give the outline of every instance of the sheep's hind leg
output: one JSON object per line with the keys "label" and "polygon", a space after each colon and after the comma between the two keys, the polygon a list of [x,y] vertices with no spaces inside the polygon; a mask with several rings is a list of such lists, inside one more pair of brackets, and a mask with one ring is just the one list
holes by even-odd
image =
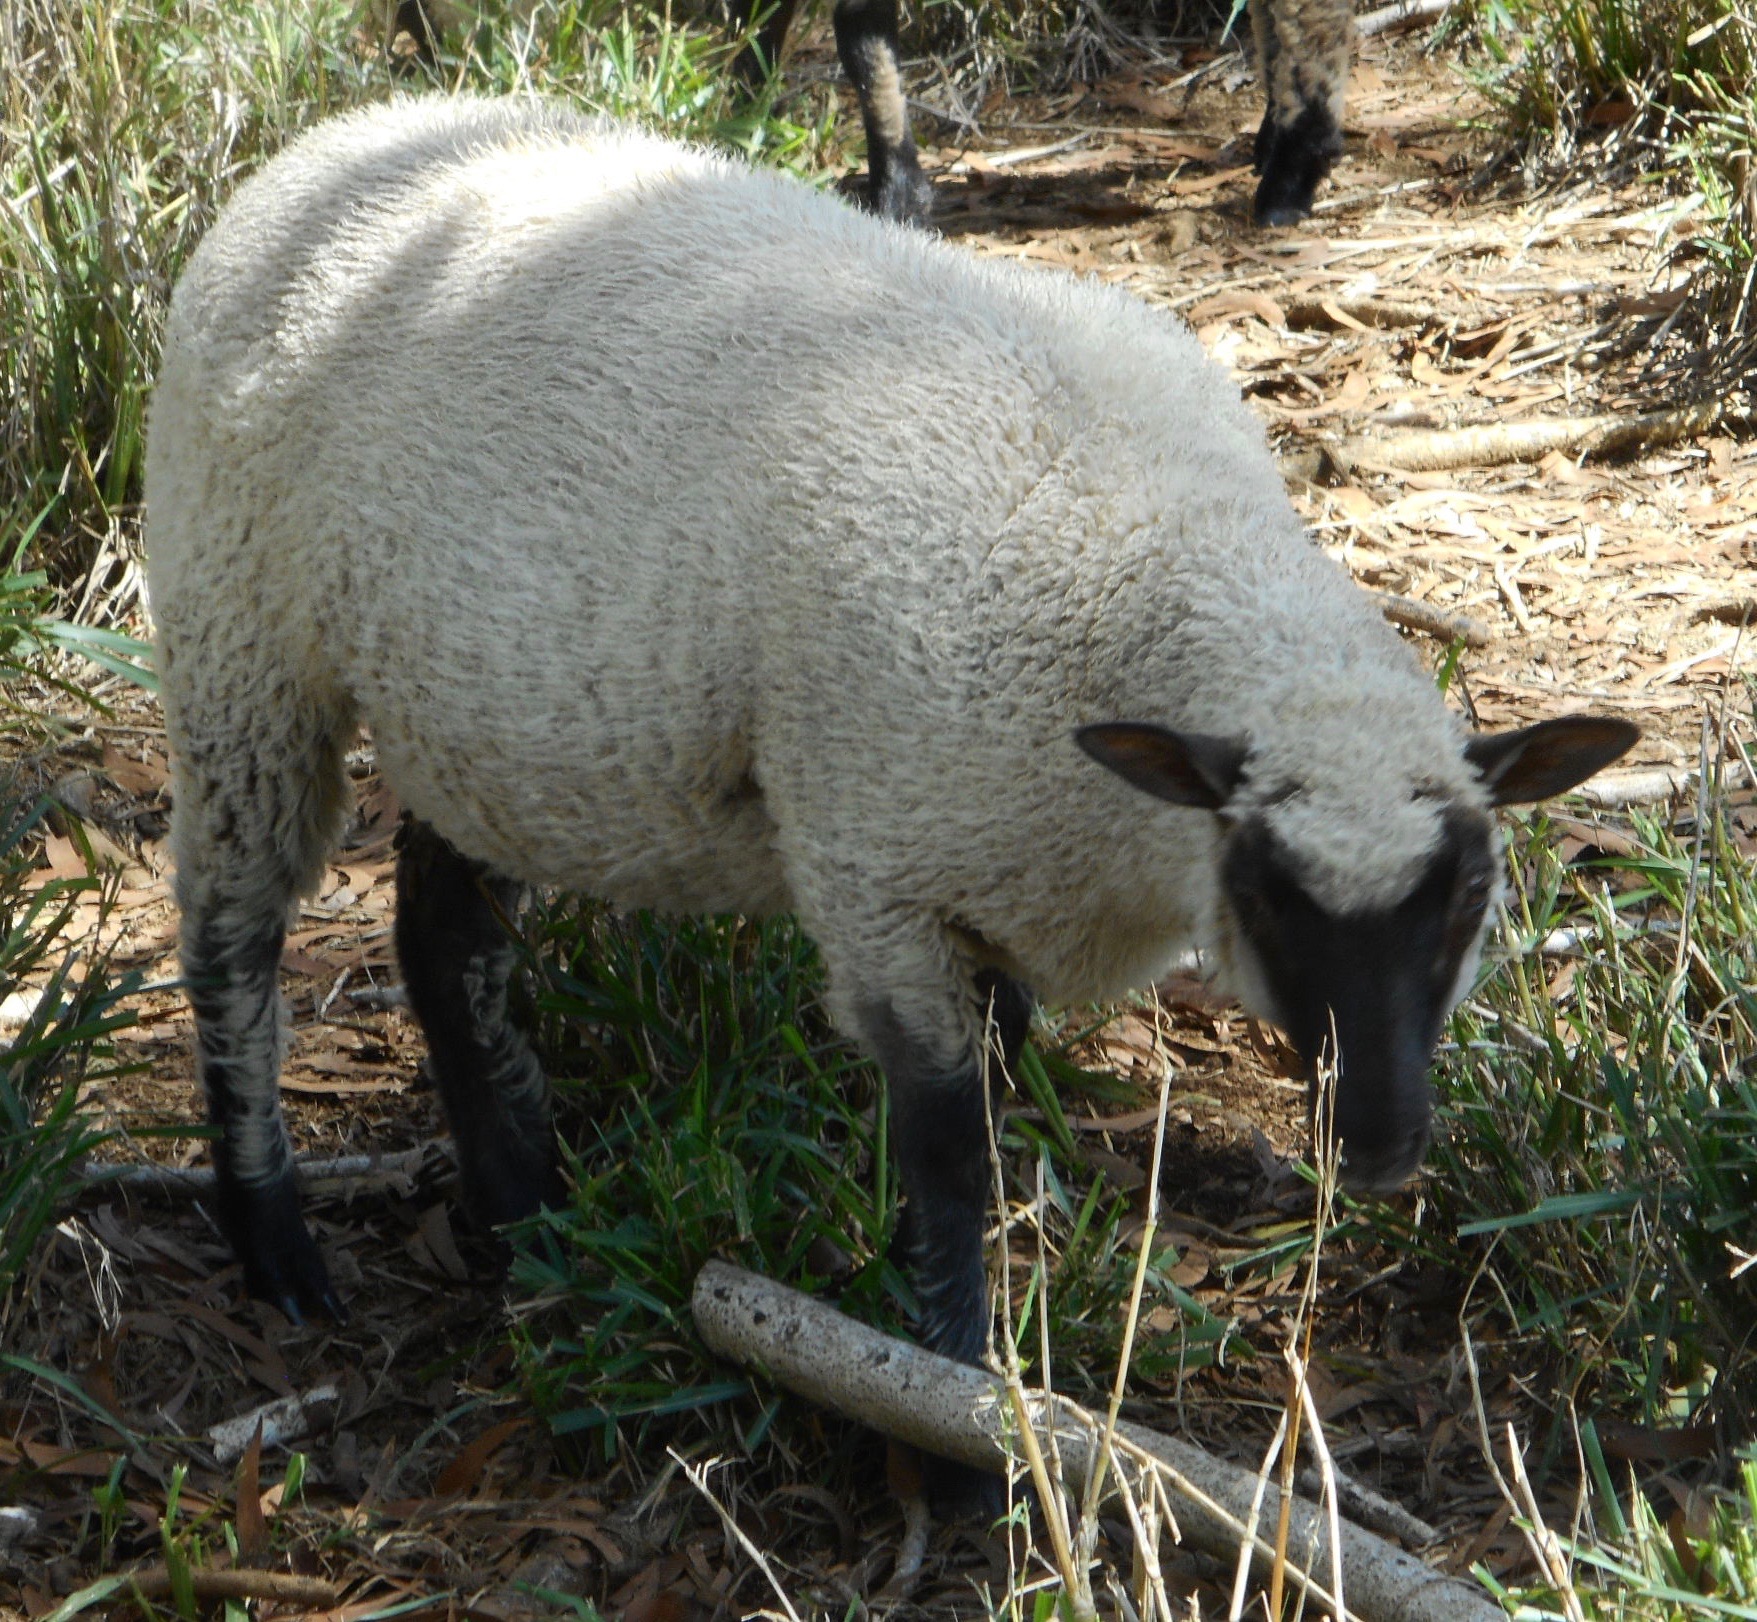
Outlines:
{"label": "sheep's hind leg", "polygon": [[1251,0],[1259,70],[1265,87],[1266,113],[1256,140],[1254,159],[1260,181],[1253,203],[1253,220],[1262,227],[1291,224],[1311,213],[1317,188],[1343,152],[1342,120],[1353,40],[1353,17],[1348,0]]}
{"label": "sheep's hind leg", "polygon": [[518,910],[522,888],[463,856],[428,825],[409,817],[400,832],[397,868],[396,942],[410,1001],[428,1042],[430,1068],[441,1095],[457,1149],[463,1195],[470,1214],[487,1229],[531,1215],[544,1203],[561,1203],[547,1085],[536,1056],[508,1016],[506,995],[516,956],[506,923]]}
{"label": "sheep's hind leg", "polygon": [[[274,1304],[295,1321],[311,1310],[345,1317],[301,1214],[291,1152],[281,1115],[278,1086],[283,1044],[278,968],[288,912],[295,896],[310,887],[340,828],[349,787],[342,760],[348,717],[287,688],[266,686],[260,703],[243,708],[250,724],[234,727],[226,697],[168,680],[164,691],[176,767],[173,831],[184,978],[196,1022],[198,1064],[213,1127],[217,1219],[243,1265],[249,1293]],[[166,652],[165,664],[173,677],[228,667],[216,656],[202,661]]]}
{"label": "sheep's hind leg", "polygon": [[264,895],[253,915],[185,903],[181,953],[186,984],[197,1026],[200,1070],[211,1124],[215,1128],[216,1216],[243,1267],[248,1293],[273,1304],[295,1323],[310,1311],[322,1311],[339,1322],[347,1317],[331,1286],[322,1258],[302,1218],[290,1147],[280,1113],[278,1087],[282,1042],[278,976],[286,910],[294,892],[289,884],[281,895]]}

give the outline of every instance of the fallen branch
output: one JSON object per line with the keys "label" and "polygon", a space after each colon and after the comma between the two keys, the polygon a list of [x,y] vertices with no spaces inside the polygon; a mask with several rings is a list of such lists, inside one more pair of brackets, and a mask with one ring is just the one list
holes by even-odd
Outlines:
{"label": "fallen branch", "polygon": [[1286,326],[1295,329],[1326,328],[1369,328],[1392,329],[1422,325],[1436,314],[1433,306],[1368,296],[1329,295],[1298,298],[1289,303],[1286,310]]}
{"label": "fallen branch", "polygon": [[[1017,1455],[1014,1408],[1005,1382],[984,1370],[966,1367],[853,1322],[820,1302],[743,1270],[710,1261],[697,1277],[693,1298],[694,1319],[705,1342],[718,1354],[759,1368],[789,1390],[932,1453],[988,1470],[1003,1470]],[[1189,1545],[1228,1558],[1237,1553],[1258,1481],[1252,1474],[1182,1442],[1125,1422],[1116,1426],[1115,1470],[1161,1485],[1174,1499],[1181,1536]],[[1349,1615],[1364,1622],[1504,1622],[1504,1613],[1476,1588],[1441,1573],[1361,1528],[1342,1523],[1341,1554],[1348,1585]],[[1105,1428],[1102,1421],[1065,1399],[1028,1391],[1024,1401],[1035,1431],[1053,1435],[1066,1481],[1083,1483]],[[1320,1604],[1330,1603],[1331,1543],[1323,1514],[1307,1501],[1292,1502],[1290,1549],[1321,1551],[1315,1572],[1302,1572],[1289,1562],[1288,1574]],[[1266,1570],[1276,1555],[1269,1538],[1250,1540],[1255,1561]],[[1271,1486],[1265,1496],[1264,1523],[1273,1525],[1280,1509],[1279,1493]]]}
{"label": "fallen branch", "polygon": [[1332,466],[1342,474],[1358,468],[1400,471],[1444,471],[1538,461],[1554,452],[1583,457],[1605,457],[1677,443],[1715,429],[1730,415],[1723,402],[1703,402],[1672,410],[1629,417],[1613,415],[1491,424],[1454,430],[1412,432],[1387,438],[1355,438],[1327,445],[1324,450]]}
{"label": "fallen branch", "polygon": [[[449,1153],[448,1146],[440,1139],[419,1147],[389,1154],[366,1153],[296,1161],[294,1170],[305,1188],[345,1181],[360,1190],[407,1186],[432,1152]],[[89,1160],[77,1167],[75,1176],[82,1187],[117,1186],[136,1191],[174,1196],[199,1196],[213,1192],[216,1180],[212,1166],[176,1167],[147,1164],[125,1165]]]}
{"label": "fallen branch", "polygon": [[1490,643],[1492,634],[1486,625],[1469,615],[1440,608],[1432,604],[1390,593],[1374,592],[1373,596],[1385,618],[1395,624],[1427,634],[1445,642],[1463,641],[1467,647],[1480,648]]}
{"label": "fallen branch", "polygon": [[[260,1600],[324,1610],[334,1606],[340,1601],[341,1587],[326,1579],[244,1568],[227,1569],[190,1569],[188,1576],[193,1595],[199,1601],[239,1601]],[[174,1593],[170,1571],[161,1563],[126,1574],[134,1587],[147,1599],[164,1599]]]}
{"label": "fallen branch", "polygon": [[[1694,791],[1701,775],[1696,767],[1648,767],[1600,774],[1580,786],[1576,792],[1586,803],[1599,809],[1613,810],[1657,804]],[[1735,790],[1750,786],[1750,774],[1737,764],[1724,768],[1715,781],[1720,790]]]}
{"label": "fallen branch", "polygon": [[1444,14],[1450,8],[1451,0],[1396,0],[1396,2],[1361,16],[1356,23],[1356,33],[1362,37],[1368,37],[1410,26]]}
{"label": "fallen branch", "polygon": [[302,1439],[314,1429],[340,1401],[339,1387],[330,1381],[301,1394],[273,1400],[237,1417],[215,1423],[206,1433],[218,1464],[226,1467],[241,1457],[261,1426],[261,1447],[272,1448]]}
{"label": "fallen branch", "polygon": [[[1333,1482],[1342,1510],[1360,1525],[1396,1539],[1409,1548],[1425,1548],[1438,1542],[1441,1536],[1438,1530],[1400,1505],[1332,1465]],[[1308,1465],[1300,1471],[1299,1483],[1308,1493],[1319,1494],[1323,1485],[1322,1473]]]}

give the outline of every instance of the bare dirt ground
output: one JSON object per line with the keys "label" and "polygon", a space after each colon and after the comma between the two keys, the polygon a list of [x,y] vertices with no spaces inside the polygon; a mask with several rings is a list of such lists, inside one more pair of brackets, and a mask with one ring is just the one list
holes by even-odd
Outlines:
{"label": "bare dirt ground", "polygon": [[[1056,96],[985,106],[980,137],[930,148],[946,235],[972,249],[1095,274],[1180,311],[1241,383],[1287,461],[1294,500],[1362,584],[1481,623],[1455,688],[1485,726],[1589,707],[1630,715],[1647,729],[1637,762],[1679,769],[1695,762],[1704,710],[1722,702],[1757,583],[1757,446],[1708,436],[1622,462],[1580,465],[1565,456],[1443,473],[1392,473],[1357,454],[1341,479],[1312,479],[1327,439],[1669,407],[1692,372],[1671,347],[1683,273],[1665,269],[1681,193],[1594,181],[1537,196],[1476,184],[1486,150],[1453,70],[1399,39],[1367,42],[1353,87],[1347,155],[1307,227],[1265,235],[1247,226],[1256,87],[1228,61],[1155,64]],[[663,1459],[630,1459],[583,1474],[506,1391],[510,1365],[493,1288],[451,1229],[437,1104],[418,1079],[415,1033],[392,1002],[390,804],[363,761],[361,823],[289,942],[287,1110],[302,1155],[415,1152],[376,1172],[314,1190],[310,1208],[353,1322],[296,1328],[239,1296],[237,1271],[195,1202],[108,1184],[82,1198],[2,1329],[6,1348],[55,1373],[0,1387],[0,1495],[39,1511],[40,1531],[0,1567],[0,1614],[42,1615],[92,1576],[96,1498],[121,1447],[76,1391],[151,1440],[124,1479],[112,1565],[155,1555],[173,1466],[186,1465],[180,1512],[260,1524],[234,1507],[283,1472],[272,1449],[240,1492],[201,1437],[207,1426],[289,1392],[336,1386],[313,1438],[304,1503],[260,1494],[285,1569],[334,1579],[336,1622],[410,1602],[409,1615],[499,1618],[560,1612],[532,1588],[586,1596],[632,1622],[741,1613],[773,1602],[759,1575]],[[1434,1524],[1437,1562],[1519,1576],[1527,1556],[1481,1463],[1457,1341],[1458,1280],[1345,1253],[1332,1259],[1315,1382],[1339,1464]],[[1296,1286],[1290,1270],[1226,1271],[1301,1210],[1286,1159],[1299,1146],[1302,1102],[1273,1037],[1186,985],[1176,997],[1166,1230],[1185,1251],[1177,1282],[1275,1347]],[[822,1612],[880,1592],[903,1532],[877,1443],[845,1426],[803,1420],[799,1478],[725,1489],[796,1600]],[[170,981],[175,920],[166,889],[164,739],[153,715],[141,711],[28,764],[98,831],[123,873],[109,929],[120,966]],[[146,991],[122,1048],[139,1066],[100,1101],[142,1162],[198,1164],[201,1143],[149,1134],[194,1119],[188,1013],[177,991]],[[1138,1416],[1243,1460],[1258,1457],[1280,1405],[1279,1370],[1264,1359],[1191,1377],[1136,1404]],[[1001,1544],[956,1528],[940,1532],[908,1605],[973,1615],[1007,1577]],[[1090,1164],[1126,1190],[1144,1185],[1148,1136],[1128,1118],[1080,1125]],[[1534,1436],[1549,1423],[1515,1358],[1492,1361],[1488,1412]],[[1152,1080],[1143,1028],[1125,1018],[1101,1039],[1107,1063]],[[1214,1568],[1191,1556],[1174,1573],[1208,1615],[1225,1614]],[[45,844],[46,873],[80,870],[70,841]]]}

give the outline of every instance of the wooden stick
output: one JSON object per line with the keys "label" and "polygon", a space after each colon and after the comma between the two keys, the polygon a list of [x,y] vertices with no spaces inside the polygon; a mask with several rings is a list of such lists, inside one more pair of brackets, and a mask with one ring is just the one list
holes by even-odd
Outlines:
{"label": "wooden stick", "polygon": [[1356,33],[1362,37],[1368,37],[1406,27],[1444,14],[1449,8],[1451,0],[1396,0],[1396,2],[1362,16],[1356,21]]}
{"label": "wooden stick", "polygon": [[229,1466],[242,1456],[261,1426],[261,1447],[272,1448],[303,1439],[340,1400],[339,1387],[332,1380],[302,1393],[267,1402],[240,1416],[217,1422],[206,1433],[217,1461],[222,1466]]}
{"label": "wooden stick", "polygon": [[[988,1470],[1002,1470],[1017,1454],[1012,1404],[1005,1382],[985,1370],[967,1367],[856,1324],[823,1303],[741,1269],[710,1261],[697,1277],[693,1298],[694,1321],[706,1344],[719,1355],[760,1368],[777,1384],[932,1453]],[[1117,1470],[1157,1479],[1177,1497],[1177,1518],[1183,1539],[1193,1546],[1222,1556],[1234,1555],[1257,1482],[1253,1475],[1183,1442],[1126,1422],[1117,1425]],[[1368,1622],[1504,1622],[1504,1613],[1484,1594],[1349,1523],[1342,1523],[1342,1553],[1352,1617]],[[1063,1398],[1026,1394],[1034,1430],[1054,1433],[1068,1481],[1082,1482],[1105,1428],[1101,1420]],[[1331,1554],[1326,1520],[1314,1506],[1299,1498],[1293,1502],[1291,1548],[1322,1550],[1316,1572],[1288,1571],[1321,1604],[1326,1603]],[[1256,1538],[1252,1552],[1265,1568],[1275,1553],[1268,1539]],[[1266,1515],[1279,1514],[1279,1493],[1271,1486],[1266,1495]]]}
{"label": "wooden stick", "polygon": [[[332,1182],[348,1182],[364,1189],[408,1183],[432,1152],[450,1153],[443,1139],[419,1147],[387,1154],[366,1153],[295,1161],[295,1172],[305,1188]],[[124,1165],[88,1159],[75,1172],[82,1187],[114,1185],[142,1192],[176,1196],[198,1196],[213,1192],[216,1176],[211,1166],[174,1167],[151,1164]]]}
{"label": "wooden stick", "polygon": [[1423,325],[1437,314],[1433,306],[1366,296],[1337,295],[1314,295],[1292,300],[1286,308],[1286,326],[1297,329],[1358,327],[1389,329]]}
{"label": "wooden stick", "polygon": [[[1612,810],[1660,803],[1695,790],[1700,778],[1700,770],[1695,766],[1685,767],[1650,767],[1603,773],[1587,781],[1575,791],[1581,799],[1595,808]],[[1751,785],[1751,774],[1742,766],[1735,764],[1722,768],[1715,785],[1723,791],[1743,789]]]}
{"label": "wooden stick", "polygon": [[1430,635],[1444,642],[1462,640],[1469,648],[1481,648],[1490,642],[1493,635],[1486,625],[1469,615],[1444,609],[1428,603],[1390,593],[1373,592],[1384,618],[1395,624]]}
{"label": "wooden stick", "polygon": [[[197,1600],[261,1600],[324,1609],[337,1605],[341,1594],[340,1586],[326,1579],[248,1568],[190,1570],[189,1578]],[[135,1587],[148,1599],[164,1598],[174,1591],[169,1571],[162,1563],[127,1574]]]}
{"label": "wooden stick", "polygon": [[1355,467],[1401,471],[1446,471],[1540,460],[1551,453],[1599,457],[1677,443],[1710,431],[1729,417],[1723,402],[1701,402],[1672,410],[1630,417],[1611,415],[1483,425],[1447,431],[1423,431],[1376,439],[1356,438],[1325,446],[1330,461],[1344,473]]}

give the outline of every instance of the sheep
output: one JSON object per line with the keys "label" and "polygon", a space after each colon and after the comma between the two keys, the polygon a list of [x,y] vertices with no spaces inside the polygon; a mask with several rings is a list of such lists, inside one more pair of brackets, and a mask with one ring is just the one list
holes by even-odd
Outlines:
{"label": "sheep", "polygon": [[[1353,40],[1352,0],[1251,0],[1250,8],[1257,63],[1267,108],[1255,139],[1254,164],[1260,178],[1253,204],[1253,222],[1263,226],[1291,224],[1310,213],[1315,191],[1342,152],[1341,122]],[[898,0],[835,0],[833,18],[838,54],[860,104],[868,155],[867,203],[876,213],[907,223],[927,225],[933,210],[933,188],[922,169],[910,125],[902,80]],[[406,31],[424,61],[437,61],[442,33],[457,29],[477,13],[457,0],[375,0],[377,27],[387,36]],[[752,44],[734,66],[748,83],[779,59],[798,0],[779,0],[767,8]],[[740,30],[749,26],[756,0],[726,0],[730,19]]]}
{"label": "sheep", "polygon": [[465,1203],[492,1224],[559,1197],[544,1076],[505,1007],[513,954],[502,923],[527,885],[557,885],[670,912],[794,913],[822,951],[830,1016],[885,1072],[924,1342],[968,1362],[987,1342],[985,1072],[1014,1062],[1036,994],[1054,1006],[1112,999],[1154,982],[1193,942],[1254,1010],[1286,1027],[1310,1068],[1333,1046],[1345,1174],[1359,1188],[1390,1188],[1417,1169],[1431,1129],[1427,1066],[1446,1012],[1471,978],[1500,866],[1490,808],[1562,792],[1627,749],[1633,727],[1585,715],[1470,736],[1372,603],[1307,536],[1240,394],[1178,319],[1107,286],[972,256],[777,175],[532,101],[402,101],[318,126],[241,187],[189,263],[174,296],[150,418],[146,476],[148,576],[174,773],[175,883],[226,1228],[252,1290],[290,1314],[342,1310],[303,1222],[278,1101],[278,963],[289,906],[317,879],[349,804],[344,756],[363,723],[410,821],[398,860],[396,948],[457,1143]]}

